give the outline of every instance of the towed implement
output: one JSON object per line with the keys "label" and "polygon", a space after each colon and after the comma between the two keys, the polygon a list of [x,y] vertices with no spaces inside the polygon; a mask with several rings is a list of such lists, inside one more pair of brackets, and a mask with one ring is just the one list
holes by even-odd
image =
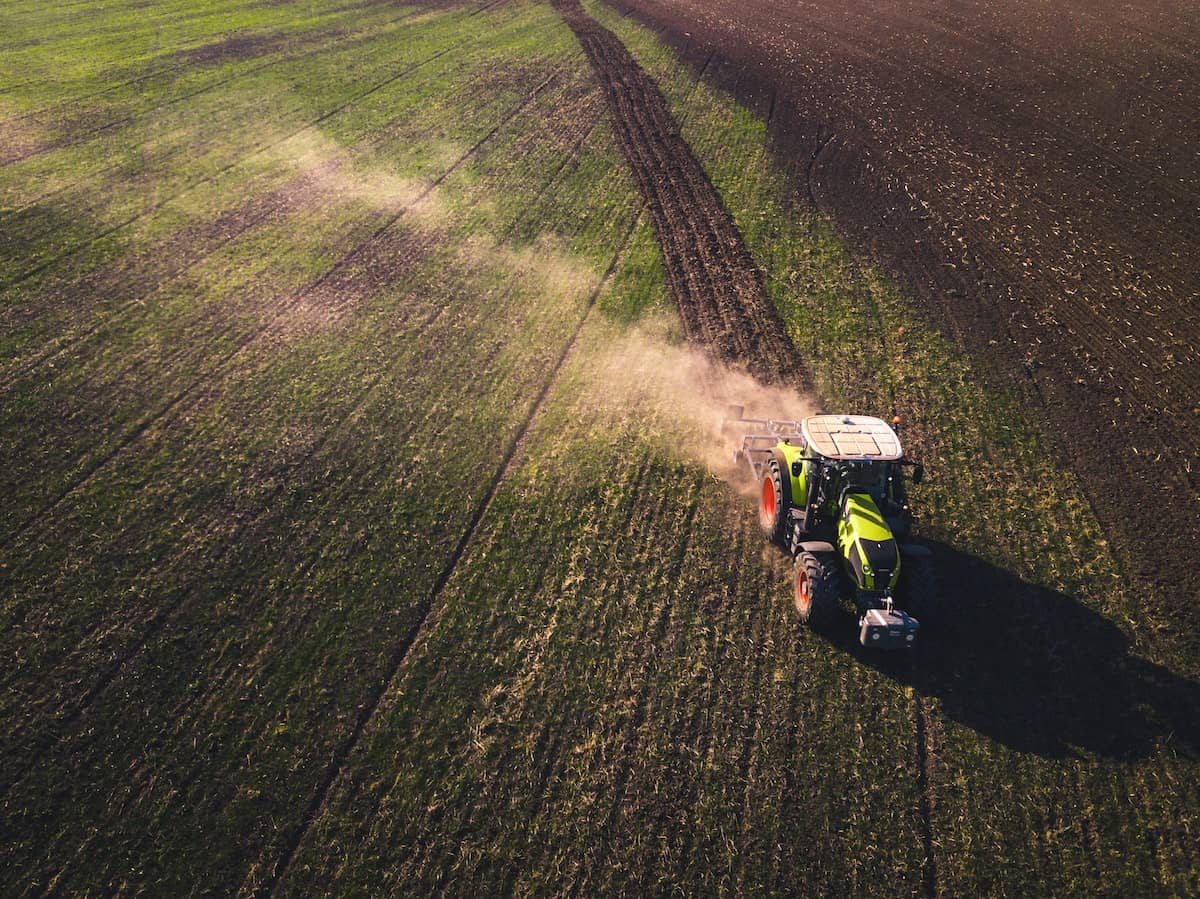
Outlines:
{"label": "towed implement", "polygon": [[794,558],[794,601],[801,620],[817,626],[834,615],[844,594],[852,598],[858,613],[860,641],[867,647],[906,648],[915,642],[921,624],[910,612],[932,605],[929,550],[909,541],[913,519],[905,488],[905,469],[911,468],[911,482],[920,484],[924,467],[904,458],[897,431],[879,418],[856,415],[815,415],[802,420],[747,419],[739,406],[725,424],[740,436],[734,462],[754,479],[757,486],[759,523],[766,537]]}

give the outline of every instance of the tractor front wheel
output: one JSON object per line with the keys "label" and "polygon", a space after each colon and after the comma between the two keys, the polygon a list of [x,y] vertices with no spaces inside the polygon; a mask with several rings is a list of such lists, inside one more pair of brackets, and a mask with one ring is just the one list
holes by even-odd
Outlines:
{"label": "tractor front wheel", "polygon": [[769,541],[781,547],[786,547],[788,535],[788,512],[790,505],[790,483],[784,482],[783,473],[776,459],[770,459],[767,464],[760,484],[759,507],[759,522],[763,533]]}
{"label": "tractor front wheel", "polygon": [[818,626],[828,621],[836,610],[838,597],[837,570],[833,564],[825,562],[813,553],[803,552],[796,557],[794,565],[794,600],[800,620],[812,626]]}

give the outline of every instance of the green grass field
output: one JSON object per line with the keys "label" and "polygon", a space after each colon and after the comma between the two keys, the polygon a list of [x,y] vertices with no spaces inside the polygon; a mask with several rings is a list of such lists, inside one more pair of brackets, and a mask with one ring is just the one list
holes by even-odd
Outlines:
{"label": "green grass field", "polygon": [[655,78],[755,256],[794,342],[831,406],[906,415],[905,444],[930,470],[915,494],[923,533],[955,562],[944,578],[945,609],[916,655],[881,659],[801,628],[790,605],[788,563],[759,537],[750,503],[711,471],[712,437],[675,372],[687,365],[650,221],[609,128],[604,98],[575,38],[550,5],[522,0],[441,8],[302,0],[292,3],[6,3],[0,11],[0,287],[3,293],[0,440],[4,496],[0,649],[0,890],[3,894],[706,894],[1185,895],[1200,890],[1195,844],[1200,776],[1193,739],[1197,667],[1138,604],[1079,491],[1012,396],[993,389],[939,329],[790,195],[761,122],[702,80],[646,31],[599,4],[587,5]]}

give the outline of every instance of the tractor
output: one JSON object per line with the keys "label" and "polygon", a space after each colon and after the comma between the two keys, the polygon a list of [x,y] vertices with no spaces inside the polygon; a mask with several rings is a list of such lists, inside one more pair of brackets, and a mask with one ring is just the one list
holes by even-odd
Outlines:
{"label": "tractor", "polygon": [[794,559],[794,600],[801,621],[819,627],[833,619],[844,595],[852,599],[858,612],[859,638],[864,646],[886,649],[910,647],[915,643],[921,623],[908,612],[929,607],[932,601],[928,549],[910,541],[913,519],[905,488],[905,469],[911,469],[911,483],[920,484],[924,467],[905,458],[897,431],[881,419],[859,415],[814,415],[799,421],[743,418],[743,408],[735,406],[725,424],[741,437],[733,460],[739,469],[748,473],[756,485],[759,523],[765,536]]}

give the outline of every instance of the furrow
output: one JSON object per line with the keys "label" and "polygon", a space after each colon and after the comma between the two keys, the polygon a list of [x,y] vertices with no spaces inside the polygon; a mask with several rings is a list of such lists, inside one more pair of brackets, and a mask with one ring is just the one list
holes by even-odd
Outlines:
{"label": "furrow", "polygon": [[812,383],[796,358],[773,306],[765,295],[761,279],[736,226],[691,150],[679,135],[679,127],[653,80],[643,71],[618,38],[590,17],[576,0],[555,0],[554,5],[577,37],[603,86],[623,154],[650,206],[670,288],[689,338],[705,347],[716,359],[744,366],[765,381],[786,381],[806,387]]}

